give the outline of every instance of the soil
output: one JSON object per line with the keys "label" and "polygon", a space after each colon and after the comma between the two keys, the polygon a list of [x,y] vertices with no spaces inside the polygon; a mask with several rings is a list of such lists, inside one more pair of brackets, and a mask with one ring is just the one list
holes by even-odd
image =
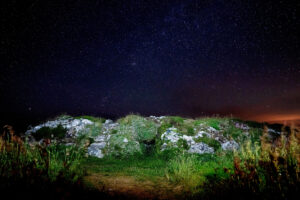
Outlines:
{"label": "soil", "polygon": [[88,175],[83,179],[91,185],[96,189],[107,194],[112,197],[124,197],[130,199],[160,199],[158,200],[167,199],[182,199],[179,194],[182,194],[182,187],[172,185],[163,179],[155,181],[145,180],[139,180],[134,177],[121,175],[111,175],[105,174],[96,173]]}

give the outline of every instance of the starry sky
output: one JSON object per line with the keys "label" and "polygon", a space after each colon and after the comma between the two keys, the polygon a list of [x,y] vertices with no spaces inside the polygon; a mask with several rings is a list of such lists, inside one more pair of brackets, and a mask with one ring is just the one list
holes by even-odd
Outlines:
{"label": "starry sky", "polygon": [[180,0],[156,0],[146,1],[140,0],[54,1],[31,0],[25,1],[1,1],[0,74],[0,110],[2,123],[9,120],[41,120],[63,113],[78,115],[83,114],[115,118],[131,113],[138,113],[144,115],[177,115],[191,117],[218,115],[231,115],[245,119],[263,121],[300,120],[300,3],[296,1],[256,0]]}

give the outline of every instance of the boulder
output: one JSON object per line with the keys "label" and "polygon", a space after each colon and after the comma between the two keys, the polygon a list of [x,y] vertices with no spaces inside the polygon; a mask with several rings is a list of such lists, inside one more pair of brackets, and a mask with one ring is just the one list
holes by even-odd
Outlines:
{"label": "boulder", "polygon": [[93,156],[100,158],[103,158],[104,157],[104,153],[103,155],[102,150],[106,147],[106,143],[104,142],[100,142],[102,143],[95,143],[91,144],[88,148],[88,155]]}
{"label": "boulder", "polygon": [[188,153],[204,154],[205,153],[214,153],[214,149],[206,144],[201,142],[200,143],[196,143],[191,145],[188,151]]}
{"label": "boulder", "polygon": [[236,142],[232,140],[226,142],[221,144],[222,149],[225,150],[235,150],[239,148],[239,144]]}

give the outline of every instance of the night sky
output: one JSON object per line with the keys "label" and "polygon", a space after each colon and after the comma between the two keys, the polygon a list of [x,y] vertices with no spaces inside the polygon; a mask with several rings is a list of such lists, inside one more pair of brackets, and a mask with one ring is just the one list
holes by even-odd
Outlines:
{"label": "night sky", "polygon": [[142,115],[179,115],[189,117],[213,115],[231,115],[245,119],[265,121],[290,120],[300,119],[300,2],[267,0],[223,0],[186,0],[178,1],[174,0],[124,1],[119,0],[95,1],[23,1],[1,1],[0,76],[0,89],[1,123],[12,121],[26,121],[43,120],[61,113],[94,115],[115,118],[131,113],[138,113]]}

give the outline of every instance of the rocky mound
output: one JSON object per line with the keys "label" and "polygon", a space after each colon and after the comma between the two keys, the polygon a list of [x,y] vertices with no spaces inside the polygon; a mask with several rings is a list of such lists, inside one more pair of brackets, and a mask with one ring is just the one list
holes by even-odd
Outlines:
{"label": "rocky mound", "polygon": [[[45,144],[45,140],[49,141],[47,145],[53,143],[58,144],[79,146],[86,149],[88,155],[102,158],[105,156],[111,156],[122,157],[135,154],[141,154],[150,153],[154,151],[162,151],[174,149],[191,153],[201,154],[206,153],[213,153],[220,150],[231,150],[238,149],[241,143],[247,140],[258,141],[263,131],[262,127],[253,127],[241,121],[228,118],[209,118],[191,119],[169,116],[154,117],[156,116],[144,117],[136,115],[129,115],[114,122],[108,119],[96,118],[87,116],[81,117],[62,116],[55,119],[30,128],[26,133],[27,141],[32,145],[40,145]],[[275,134],[280,134],[280,133],[270,129],[269,132]]]}

